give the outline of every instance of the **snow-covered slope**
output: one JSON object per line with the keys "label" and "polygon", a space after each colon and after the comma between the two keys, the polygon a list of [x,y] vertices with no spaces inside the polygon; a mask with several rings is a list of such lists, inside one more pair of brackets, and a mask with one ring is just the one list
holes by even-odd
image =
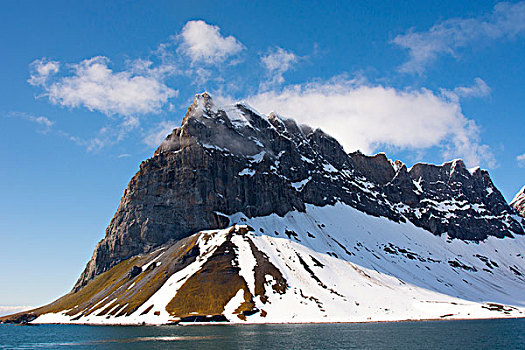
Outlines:
{"label": "snow-covered slope", "polygon": [[[201,254],[194,262],[170,276],[153,295],[131,314],[116,316],[125,303],[119,303],[117,290],[112,294],[98,296],[103,302],[95,307],[102,313],[99,317],[96,312],[80,317],[87,309],[78,308],[72,316],[61,313],[44,314],[33,322],[116,323],[144,323],[160,324],[179,320],[194,321],[191,315],[202,315],[198,310],[179,315],[166,312],[167,306],[180,293],[186,296],[187,282],[209,267],[205,265],[226,242],[230,242],[229,262],[233,269],[217,270],[217,274],[237,274],[243,281],[211,315],[223,315],[231,322],[265,323],[270,322],[353,322],[431,319],[512,317],[525,317],[525,272],[524,268],[525,236],[501,239],[490,236],[485,242],[472,243],[436,236],[410,223],[397,223],[384,218],[372,217],[344,204],[339,203],[333,206],[318,207],[309,205],[305,212],[293,211],[282,217],[274,215],[249,219],[241,213],[231,215],[232,222],[239,224],[226,229],[201,232],[195,235]],[[142,274],[152,273],[144,266],[150,264],[161,252],[157,251],[144,260]],[[205,290],[196,288],[191,296],[197,300]],[[110,305],[115,313],[104,312]],[[125,284],[121,288],[139,288]],[[249,308],[243,307],[247,302],[252,304]]]}

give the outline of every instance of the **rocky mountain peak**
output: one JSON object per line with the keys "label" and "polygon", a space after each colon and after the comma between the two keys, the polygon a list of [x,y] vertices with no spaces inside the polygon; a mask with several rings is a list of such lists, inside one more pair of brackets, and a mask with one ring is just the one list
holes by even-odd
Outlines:
{"label": "rocky mountain peak", "polygon": [[215,105],[212,98],[210,94],[204,91],[203,93],[195,95],[193,102],[188,109],[187,115],[194,114],[192,115],[206,113],[214,110]]}
{"label": "rocky mountain peak", "polygon": [[216,106],[208,93],[196,95],[180,126],[167,136],[151,158],[143,162],[125,191],[118,209],[86,269],[77,283],[76,288],[81,288],[91,279],[122,261],[138,254],[146,253],[170,241],[177,241],[200,230],[223,228],[230,224],[228,216],[238,212],[250,218],[274,214],[281,216],[295,210],[303,213],[307,205],[323,206],[343,203],[369,215],[386,218],[395,222],[410,222],[436,235],[446,235],[452,239],[480,241],[490,236],[511,237],[515,234],[523,234],[523,226],[512,217],[513,211],[493,184],[487,172],[479,169],[471,173],[460,159],[440,165],[418,164],[409,169],[401,162],[392,162],[382,153],[370,156],[357,152],[347,154],[337,140],[320,130],[297,124],[294,120],[278,116],[275,112],[265,117],[243,102],[227,106]]}

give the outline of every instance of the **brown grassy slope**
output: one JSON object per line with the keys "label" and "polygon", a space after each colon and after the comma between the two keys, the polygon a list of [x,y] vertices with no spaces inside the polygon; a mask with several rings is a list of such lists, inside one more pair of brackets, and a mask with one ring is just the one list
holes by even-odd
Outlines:
{"label": "brown grassy slope", "polygon": [[[51,304],[26,312],[0,318],[3,321],[16,320],[27,314],[38,315],[65,311],[73,319],[91,315],[106,315],[121,316],[130,315],[142,305],[166,282],[169,277],[195,261],[197,256],[207,252],[200,252],[196,243],[200,236],[206,243],[212,238],[212,233],[199,233],[145,255],[131,258],[120,263],[98,276],[77,292],[71,292]],[[242,289],[244,294],[244,302],[234,311],[242,318],[244,313],[256,312],[254,298],[240,272],[238,265],[237,248],[231,241],[233,235],[241,235],[249,244],[256,261],[253,273],[255,278],[255,295],[260,297],[263,304],[267,302],[268,286],[272,288],[274,293],[285,294],[287,287],[287,282],[279,270],[271,263],[266,255],[258,249],[248,235],[253,229],[248,226],[234,226],[230,230],[224,242],[218,247],[211,247],[207,249],[215,249],[199,271],[189,277],[176,293],[165,309],[174,317],[217,315],[223,314],[225,305]],[[135,267],[145,266],[149,262],[148,267],[136,275],[130,275],[130,271]],[[144,313],[154,312],[161,306],[150,305]],[[272,276],[273,282],[266,282],[266,275]]]}
{"label": "brown grassy slope", "polygon": [[[122,262],[98,276],[77,292],[71,292],[51,303],[42,307],[16,314],[0,317],[1,322],[15,321],[25,314],[37,316],[47,313],[54,313],[68,310],[67,315],[78,317],[91,314],[105,314],[118,304],[119,306],[111,314],[129,315],[152,296],[166,281],[171,275],[193,262],[198,254],[198,249],[195,244],[198,238],[199,233],[179,241],[172,245],[143,256],[136,256]],[[133,266],[142,266],[156,258],[159,258],[149,268],[132,278],[128,274]],[[160,266],[156,266],[157,262],[161,262]],[[133,288],[128,288],[133,284]]]}
{"label": "brown grassy slope", "polygon": [[247,311],[251,311],[255,306],[253,299],[245,280],[239,275],[240,267],[232,265],[237,262],[234,244],[230,241],[233,231],[232,229],[226,241],[220,246],[216,250],[199,271],[189,278],[181,287],[175,296],[166,306],[166,310],[175,317],[184,317],[194,315],[219,315],[223,313],[225,305],[233,298],[240,289],[244,289],[244,302],[235,312],[240,313]]}

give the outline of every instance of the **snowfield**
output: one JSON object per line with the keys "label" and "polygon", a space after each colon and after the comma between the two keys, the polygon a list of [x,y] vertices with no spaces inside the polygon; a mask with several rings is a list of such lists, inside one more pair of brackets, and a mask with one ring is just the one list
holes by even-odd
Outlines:
{"label": "snowfield", "polygon": [[[194,262],[172,275],[152,297],[129,316],[99,316],[95,313],[75,319],[62,313],[41,315],[32,323],[162,324],[174,321],[165,308],[186,280],[200,269],[218,246],[228,238],[234,244],[236,259],[231,264],[240,268],[240,274],[254,297],[257,312],[242,319],[234,311],[244,302],[242,288],[224,307],[223,315],[231,322],[240,323],[366,322],[433,319],[449,319],[525,317],[525,236],[501,239],[491,237],[479,243],[448,239],[445,235],[439,237],[410,223],[397,223],[381,217],[373,217],[344,204],[339,203],[333,206],[318,207],[308,204],[305,212],[290,212],[283,217],[274,214],[263,217],[248,218],[242,213],[230,215],[230,223],[238,225],[248,225],[250,232],[227,237],[230,229],[205,231],[212,239],[204,239],[201,232],[198,241],[200,255]],[[281,273],[287,284],[285,294],[278,293],[270,286],[275,282],[270,274],[265,276],[268,301],[256,296],[254,270],[257,262],[250,244],[250,240]],[[150,304],[156,305],[151,312],[143,313]]]}

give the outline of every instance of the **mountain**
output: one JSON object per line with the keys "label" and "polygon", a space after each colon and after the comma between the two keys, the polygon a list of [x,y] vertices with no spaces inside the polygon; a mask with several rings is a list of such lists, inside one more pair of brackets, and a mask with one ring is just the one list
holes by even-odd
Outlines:
{"label": "mountain", "polygon": [[184,321],[277,322],[333,322],[454,318],[525,317],[525,302],[522,297],[525,281],[525,234],[522,220],[493,184],[487,171],[467,168],[461,159],[438,165],[419,163],[409,169],[400,161],[391,161],[382,153],[370,157],[359,152],[347,154],[336,140],[319,129],[314,129],[273,113],[264,117],[245,103],[216,107],[208,93],[196,96],[180,126],[165,139],[150,159],[144,161],[124,192],[119,207],[81,276],[70,293],[46,306],[0,319],[5,322],[156,324]]}
{"label": "mountain", "polygon": [[522,217],[525,217],[525,186],[524,186],[511,202],[510,205],[515,208]]}

